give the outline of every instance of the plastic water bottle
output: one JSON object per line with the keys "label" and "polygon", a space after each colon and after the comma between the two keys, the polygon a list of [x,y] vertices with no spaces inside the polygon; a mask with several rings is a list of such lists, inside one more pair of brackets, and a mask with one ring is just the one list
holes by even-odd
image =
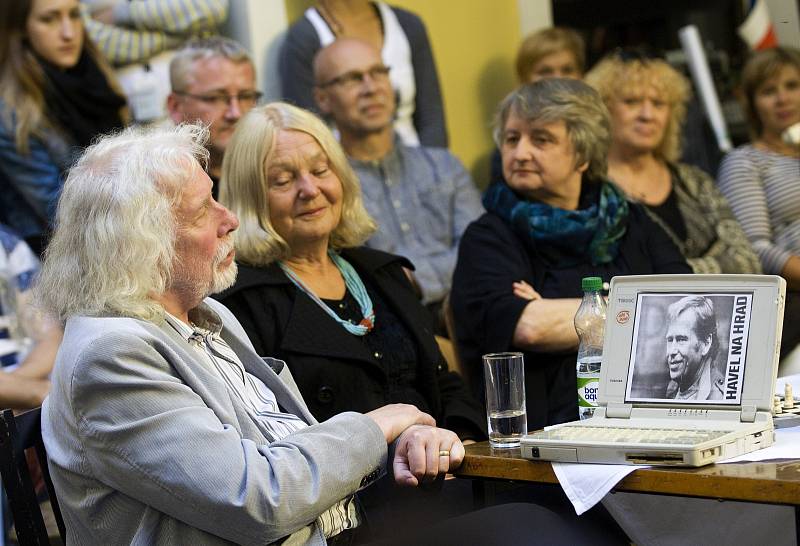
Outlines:
{"label": "plastic water bottle", "polygon": [[586,277],[582,279],[583,298],[574,319],[574,324],[580,341],[579,346],[577,364],[577,387],[580,419],[586,419],[592,416],[597,405],[597,400],[603,347],[606,312],[606,303],[600,292],[602,288],[602,279],[598,277]]}

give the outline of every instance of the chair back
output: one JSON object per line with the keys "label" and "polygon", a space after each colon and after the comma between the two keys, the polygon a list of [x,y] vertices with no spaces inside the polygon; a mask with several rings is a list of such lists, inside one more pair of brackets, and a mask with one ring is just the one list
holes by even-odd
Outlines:
{"label": "chair back", "polygon": [[475,380],[473,371],[468,369],[464,364],[464,362],[460,356],[455,328],[455,321],[452,308],[450,301],[450,293],[448,292],[443,300],[442,309],[444,317],[445,327],[447,331],[450,342],[450,359],[448,363],[453,370],[458,372],[462,377],[469,390],[472,390],[474,380]]}
{"label": "chair back", "polygon": [[41,434],[41,408],[37,408],[15,416],[13,410],[5,409],[0,415],[0,474],[3,486],[7,495],[18,541],[21,546],[49,545],[50,543],[26,456],[26,452],[30,449],[38,462],[51,504],[62,542],[66,543],[65,527],[49,472],[45,448]]}

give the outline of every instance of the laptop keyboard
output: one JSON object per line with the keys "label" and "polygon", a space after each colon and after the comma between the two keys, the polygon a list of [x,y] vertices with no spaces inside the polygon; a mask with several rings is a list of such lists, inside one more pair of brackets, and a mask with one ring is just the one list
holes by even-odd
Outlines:
{"label": "laptop keyboard", "polygon": [[542,439],[576,441],[593,441],[615,443],[624,443],[692,445],[715,439],[729,433],[730,431],[689,430],[685,429],[662,429],[586,426],[569,426],[547,431],[540,431],[530,435],[535,439]]}

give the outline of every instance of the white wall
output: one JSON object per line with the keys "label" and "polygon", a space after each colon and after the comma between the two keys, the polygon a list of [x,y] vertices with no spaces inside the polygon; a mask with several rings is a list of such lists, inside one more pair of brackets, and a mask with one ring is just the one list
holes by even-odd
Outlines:
{"label": "white wall", "polygon": [[773,23],[778,41],[780,45],[795,47],[800,49],[800,9],[797,0],[767,0],[768,9]]}
{"label": "white wall", "polygon": [[520,29],[520,34],[523,39],[533,32],[542,28],[547,28],[553,26],[552,11],[552,4],[551,0],[518,0],[518,5]]}
{"label": "white wall", "polygon": [[266,102],[280,98],[280,82],[278,76],[278,55],[288,24],[284,0],[231,0],[229,18],[221,33],[238,41],[250,51],[256,68],[259,87],[265,94]]}

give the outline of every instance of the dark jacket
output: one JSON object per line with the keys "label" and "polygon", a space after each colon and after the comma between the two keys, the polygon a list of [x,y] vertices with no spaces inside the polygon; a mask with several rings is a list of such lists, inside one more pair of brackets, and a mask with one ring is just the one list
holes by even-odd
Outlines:
{"label": "dark jacket", "polygon": [[[216,297],[234,313],[246,331],[259,355],[276,357],[286,361],[313,415],[321,422],[343,411],[366,412],[390,403],[411,401],[392,399],[389,377],[381,363],[382,355],[370,352],[363,339],[347,332],[306,295],[298,290],[275,263],[263,268],[240,265],[236,285]],[[343,250],[342,255],[356,270],[369,290],[378,290],[381,297],[401,320],[414,338],[418,356],[414,388],[418,393],[416,404],[436,419],[438,424],[469,438],[481,439],[485,436],[486,420],[480,405],[470,394],[460,376],[448,370],[434,337],[431,317],[417,299],[402,267],[413,267],[405,258],[362,247]],[[376,322],[380,320],[380,308],[376,308]]]}
{"label": "dark jacket", "polygon": [[[469,226],[462,239],[451,294],[458,345],[465,365],[481,375],[481,354],[519,349],[512,342],[516,325],[528,301],[514,296],[511,283],[521,280],[528,282],[545,298],[578,298],[582,296],[581,279],[586,276],[601,276],[605,282],[615,275],[692,272],[673,242],[647,215],[641,206],[631,203],[626,232],[621,241],[617,257],[608,264],[592,266],[588,259],[578,265],[564,266],[554,249],[549,248],[545,255],[529,247],[512,229],[508,223],[493,213],[487,213]],[[576,353],[541,353],[524,350],[528,430],[536,430],[544,426],[577,419]]]}

